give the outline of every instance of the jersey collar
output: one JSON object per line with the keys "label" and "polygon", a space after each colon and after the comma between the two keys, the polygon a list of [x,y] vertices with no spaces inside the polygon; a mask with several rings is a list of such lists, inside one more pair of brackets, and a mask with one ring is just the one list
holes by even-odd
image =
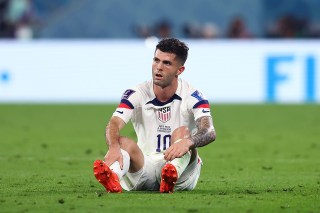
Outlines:
{"label": "jersey collar", "polygon": [[150,91],[153,96],[153,99],[149,101],[144,105],[149,106],[151,105],[157,108],[160,107],[166,106],[167,105],[171,105],[171,104],[174,100],[178,100],[180,101],[183,99],[178,95],[181,90],[181,80],[179,77],[178,82],[178,86],[176,92],[168,101],[164,102],[159,101],[156,97],[153,90],[153,80],[150,81],[151,85],[150,86]]}
{"label": "jersey collar", "polygon": [[147,102],[146,105],[151,104],[155,106],[159,106],[157,107],[161,106],[161,107],[173,102],[175,100],[180,100],[181,102],[182,98],[176,94],[174,94],[168,101],[164,102],[159,101],[157,98],[154,98],[154,99]]}

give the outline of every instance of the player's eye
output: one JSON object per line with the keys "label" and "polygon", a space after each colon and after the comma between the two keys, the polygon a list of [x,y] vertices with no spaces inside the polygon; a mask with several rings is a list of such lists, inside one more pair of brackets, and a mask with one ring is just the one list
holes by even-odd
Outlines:
{"label": "player's eye", "polygon": [[164,61],[163,63],[166,65],[171,65],[171,62],[169,61]]}

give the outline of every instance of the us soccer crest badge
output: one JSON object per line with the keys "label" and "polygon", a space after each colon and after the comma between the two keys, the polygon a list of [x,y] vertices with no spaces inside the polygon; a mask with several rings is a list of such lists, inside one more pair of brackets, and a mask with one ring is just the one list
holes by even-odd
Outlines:
{"label": "us soccer crest badge", "polygon": [[165,107],[158,109],[158,119],[162,122],[164,123],[170,120],[171,116],[171,107],[169,106],[167,107]]}

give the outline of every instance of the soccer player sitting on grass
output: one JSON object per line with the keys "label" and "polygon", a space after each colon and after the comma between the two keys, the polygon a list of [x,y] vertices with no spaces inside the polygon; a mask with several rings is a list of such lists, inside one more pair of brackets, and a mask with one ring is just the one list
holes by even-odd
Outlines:
{"label": "soccer player sitting on grass", "polygon": [[[161,40],[156,47],[152,64],[152,79],[125,91],[117,108],[113,114],[106,128],[106,139],[109,149],[103,160],[95,160],[93,169],[96,179],[105,187],[108,192],[121,192],[122,188],[126,190],[149,191],[159,191],[164,194],[182,190],[193,190],[197,183],[200,173],[202,162],[197,151],[197,147],[204,146],[215,140],[216,135],[210,111],[209,101],[201,93],[179,77],[185,70],[184,64],[187,58],[189,49],[186,44],[174,38],[167,38]],[[131,139],[120,135],[120,130],[131,120],[137,136],[137,143]]]}

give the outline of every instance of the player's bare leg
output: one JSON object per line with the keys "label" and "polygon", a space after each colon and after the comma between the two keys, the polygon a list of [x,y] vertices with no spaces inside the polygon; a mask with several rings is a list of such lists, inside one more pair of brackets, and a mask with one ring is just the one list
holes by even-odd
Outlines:
{"label": "player's bare leg", "polygon": [[129,171],[130,173],[134,173],[138,171],[143,168],[144,162],[144,156],[142,152],[138,146],[136,142],[129,138],[125,137],[120,137],[120,145],[123,150],[127,151],[130,157],[130,162]]}

